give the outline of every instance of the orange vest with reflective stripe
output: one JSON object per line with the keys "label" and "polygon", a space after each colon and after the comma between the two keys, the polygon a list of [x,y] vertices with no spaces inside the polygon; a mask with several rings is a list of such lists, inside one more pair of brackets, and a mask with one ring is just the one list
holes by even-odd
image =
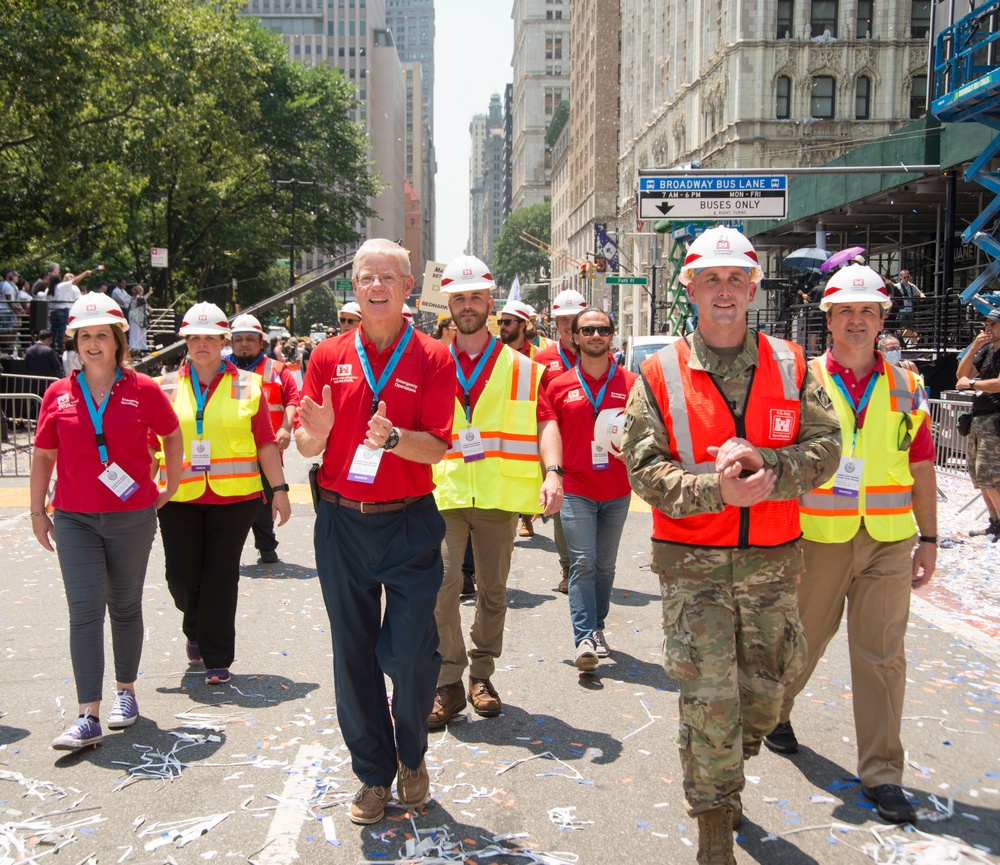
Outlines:
{"label": "orange vest with reflective stripe", "polygon": [[[691,348],[683,338],[644,361],[641,370],[662,413],[670,446],[670,459],[688,472],[715,474],[715,457],[708,453],[708,446],[718,446],[736,435],[759,447],[778,448],[793,444],[797,439],[800,417],[800,394],[807,366],[800,346],[758,333],[758,365],[754,371],[742,418],[737,417],[709,373],[689,367]],[[726,505],[721,513],[707,513],[675,519],[653,508],[653,540],[702,547],[726,548],[775,547],[793,542],[801,536],[797,502],[793,500],[767,501],[745,508]]]}
{"label": "orange vest with reflective stripe", "polygon": [[[833,493],[834,477],[819,488],[800,497],[800,510],[804,538],[821,543],[842,543],[852,539],[860,528],[862,516],[868,534],[877,541],[886,542],[905,540],[915,533],[916,525],[912,512],[912,476],[909,466],[909,445],[927,416],[928,406],[922,386],[914,372],[885,364],[885,374],[879,376],[869,401],[853,455],[863,461],[861,490],[858,497],[837,495]],[[823,358],[815,358],[810,362],[831,398],[841,423],[844,453],[849,456],[855,420],[853,408],[833,381]]]}
{"label": "orange vest with reflective stripe", "polygon": [[[261,377],[241,369],[236,376],[227,371],[204,407],[203,438],[211,443],[211,472],[195,471],[191,468],[191,442],[197,438],[196,417],[197,408],[189,376],[187,364],[180,370],[155,379],[170,399],[178,418],[184,441],[184,456],[179,487],[171,501],[183,502],[195,500],[204,493],[206,484],[218,495],[235,497],[249,495],[262,490],[256,444],[252,429],[252,421],[258,410],[261,396]],[[165,479],[163,458],[161,458],[161,480]]]}
{"label": "orange vest with reflective stripe", "polygon": [[272,430],[276,434],[280,430],[284,421],[284,407],[280,375],[287,365],[265,356],[253,372],[261,376],[262,380],[261,388],[267,401]]}
{"label": "orange vest with reflective stripe", "polygon": [[[472,507],[534,514],[541,512],[539,496],[542,480],[538,446],[537,400],[543,368],[508,346],[503,346],[489,378],[473,409],[471,423],[467,420],[462,403],[456,398],[451,447],[442,461],[433,466],[434,494],[439,510]],[[485,452],[485,459],[464,462],[461,447],[461,437],[470,426],[479,428]]]}

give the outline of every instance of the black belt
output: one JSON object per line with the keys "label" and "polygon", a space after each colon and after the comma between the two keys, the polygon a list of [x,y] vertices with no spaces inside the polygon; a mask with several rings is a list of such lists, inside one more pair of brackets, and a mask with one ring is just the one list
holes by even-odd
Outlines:
{"label": "black belt", "polygon": [[395,513],[403,510],[410,505],[425,497],[423,496],[412,496],[397,500],[382,502],[368,502],[358,501],[346,498],[335,492],[320,488],[319,493],[320,498],[339,507],[345,507],[366,514],[380,514]]}

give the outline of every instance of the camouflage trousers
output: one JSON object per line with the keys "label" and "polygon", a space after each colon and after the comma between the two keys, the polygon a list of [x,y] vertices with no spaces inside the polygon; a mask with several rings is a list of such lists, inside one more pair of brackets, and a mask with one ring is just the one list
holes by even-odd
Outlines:
{"label": "camouflage trousers", "polygon": [[744,760],[759,753],[762,739],[777,722],[785,687],[794,680],[804,664],[807,643],[797,613],[796,585],[804,567],[799,543],[777,548],[725,549],[694,548],[654,542],[653,567],[659,578],[663,601],[663,662],[666,672],[679,682],[680,721],[676,742],[680,750],[684,792],[690,817],[724,805],[744,787]]}
{"label": "camouflage trousers", "polygon": [[976,489],[1000,487],[1000,429],[997,425],[1000,414],[974,416],[971,431],[967,439],[967,464],[973,485]]}

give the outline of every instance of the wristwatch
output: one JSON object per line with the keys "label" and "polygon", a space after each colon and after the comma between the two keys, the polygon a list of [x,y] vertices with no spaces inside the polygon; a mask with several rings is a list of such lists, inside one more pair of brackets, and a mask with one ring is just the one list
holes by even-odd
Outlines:
{"label": "wristwatch", "polygon": [[290,491],[290,487],[287,482],[279,485],[272,486],[272,492],[282,491],[286,492],[286,493]]}
{"label": "wristwatch", "polygon": [[560,477],[564,477],[564,470],[562,466],[558,465],[551,465],[546,468],[546,474],[550,472],[556,472]]}
{"label": "wristwatch", "polygon": [[390,433],[382,446],[382,449],[388,451],[393,449],[398,445],[400,437],[400,432],[398,428],[392,426]]}

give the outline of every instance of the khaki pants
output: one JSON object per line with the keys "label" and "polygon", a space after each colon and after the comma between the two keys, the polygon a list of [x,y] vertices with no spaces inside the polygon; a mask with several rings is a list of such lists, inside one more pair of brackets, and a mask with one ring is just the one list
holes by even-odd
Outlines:
{"label": "khaki pants", "polygon": [[798,589],[799,614],[808,642],[807,666],[787,691],[779,720],[788,721],[795,697],[803,690],[828,645],[839,629],[846,599],[854,716],[858,746],[858,774],[864,786],[901,783],[904,758],[900,729],[905,689],[905,639],[911,590],[913,538],[891,543],[874,541],[862,525],[853,540],[838,545],[802,541],[806,570]]}
{"label": "khaki pants", "polygon": [[[496,659],[501,655],[507,603],[506,591],[518,514],[496,509],[463,508],[440,511],[446,525],[446,533],[443,547],[444,580],[438,596],[435,614],[440,640],[439,651],[443,659],[438,682],[439,686],[461,682],[466,666],[473,678],[489,678],[494,672]],[[476,566],[476,609],[467,653],[461,622],[460,595],[463,582],[462,565],[467,543],[471,535]]]}

